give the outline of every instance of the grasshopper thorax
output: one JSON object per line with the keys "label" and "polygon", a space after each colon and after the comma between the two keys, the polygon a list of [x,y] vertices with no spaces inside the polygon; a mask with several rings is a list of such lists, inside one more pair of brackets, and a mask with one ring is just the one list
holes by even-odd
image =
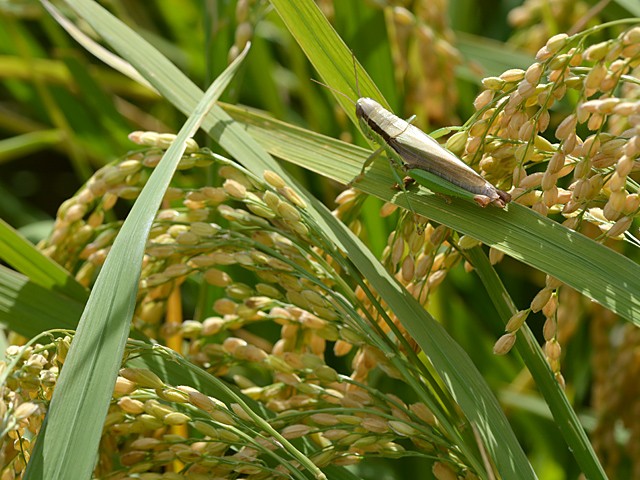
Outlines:
{"label": "grasshopper thorax", "polygon": [[383,108],[379,103],[372,99],[367,97],[360,97],[356,102],[356,113],[357,117],[366,120],[372,117],[371,116],[382,108]]}
{"label": "grasshopper thorax", "polygon": [[365,124],[374,132],[382,138],[385,143],[389,141],[392,136],[381,123],[387,124],[394,122],[390,119],[396,119],[397,117],[383,107],[376,101],[367,97],[361,97],[356,102],[356,115],[360,122]]}

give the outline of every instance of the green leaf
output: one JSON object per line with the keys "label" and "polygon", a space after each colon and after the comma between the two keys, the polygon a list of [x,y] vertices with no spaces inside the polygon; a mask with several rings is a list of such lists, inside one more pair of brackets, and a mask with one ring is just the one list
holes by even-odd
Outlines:
{"label": "green leaf", "polygon": [[[522,357],[543,396],[556,424],[567,442],[572,448],[572,452],[586,477],[590,479],[606,479],[607,477],[579,420],[558,382],[551,371],[548,363],[535,337],[526,324],[518,332],[515,348]],[[480,248],[476,247],[465,253],[482,281],[500,317],[505,325],[512,315],[517,311],[506,289],[484,253]]]}
{"label": "green leaf", "polygon": [[[407,196],[416,213],[468,235],[554,277],[640,327],[640,297],[632,292],[640,291],[640,266],[624,256],[521,205],[512,201],[504,211],[493,207],[482,208],[465,200],[453,198],[441,198],[423,187],[411,188],[407,194],[392,188],[395,182],[387,160],[380,157],[355,187],[366,193],[407,208]],[[360,171],[362,164],[371,155],[371,151],[236,107],[224,105],[225,109],[237,120],[246,124],[247,131],[269,151],[280,158],[344,184],[353,179]]]}
{"label": "green leaf", "polygon": [[0,265],[0,323],[10,330],[28,338],[35,336],[47,330],[56,329],[75,329],[84,307],[84,302],[70,297],[54,289],[44,287],[32,281],[25,276]]}
{"label": "green leaf", "polygon": [[467,60],[480,65],[484,71],[481,77],[477,72],[473,73],[465,70],[465,77],[479,83],[482,77],[487,76],[497,76],[509,69],[516,68],[527,69],[531,64],[535,62],[535,58],[531,55],[521,52],[502,42],[461,32],[456,32],[456,46]]}
{"label": "green leaf", "polygon": [[636,17],[640,17],[640,4],[633,0],[615,0],[615,4],[616,3],[627,10],[632,16]]}
{"label": "green leaf", "polygon": [[90,478],[95,462],[101,432],[127,338],[134,309],[142,259],[148,233],[165,191],[186,148],[186,142],[197,130],[206,114],[230,81],[246,54],[246,49],[217,79],[202,98],[153,173],[124,223],[116,239],[91,293],[55,389],[46,418],[24,477],[51,479]]}
{"label": "green leaf", "polygon": [[31,132],[5,139],[0,140],[0,164],[7,162],[15,158],[19,158],[43,149],[49,148],[53,145],[57,144],[63,140],[63,136],[62,132],[56,129],[50,129]]}
{"label": "green leaf", "polygon": [[87,290],[75,280],[73,276],[52,260],[47,257],[0,218],[0,258],[18,271],[30,278],[32,282],[42,287],[54,289],[83,304],[87,297]]}
{"label": "green leaf", "polygon": [[[360,97],[368,97],[372,98],[388,109],[389,105],[369,76],[353,56],[346,45],[327,21],[318,8],[312,3],[306,0],[301,2],[277,1],[271,2],[310,61],[320,75],[323,82],[331,87],[337,101],[344,109],[356,125],[357,123],[354,103]],[[296,21],[304,21],[304,24],[292,25]],[[354,60],[356,64],[357,72],[354,72]],[[335,94],[339,92],[345,95]]]}

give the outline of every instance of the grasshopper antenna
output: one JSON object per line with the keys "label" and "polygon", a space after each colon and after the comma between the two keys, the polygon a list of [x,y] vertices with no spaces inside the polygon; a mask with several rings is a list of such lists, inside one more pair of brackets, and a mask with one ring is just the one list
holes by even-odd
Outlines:
{"label": "grasshopper antenna", "polygon": [[348,95],[324,83],[314,79],[311,79],[311,81],[320,85],[332,91],[333,92],[342,96],[355,106],[356,104]]}
{"label": "grasshopper antenna", "polygon": [[[336,89],[324,83],[314,79],[310,80],[328,89],[337,94],[341,95],[346,98],[355,106],[356,104],[348,95],[343,92]],[[356,59],[353,51],[351,51],[352,59],[353,63],[354,75],[356,86],[356,92],[359,99],[361,96],[359,85],[359,78],[357,72]]]}
{"label": "grasshopper antenna", "polygon": [[354,77],[356,85],[356,91],[359,98],[363,97],[362,96],[360,92],[359,83],[359,78],[357,73],[356,60],[354,52],[351,50],[352,59],[354,72]]}

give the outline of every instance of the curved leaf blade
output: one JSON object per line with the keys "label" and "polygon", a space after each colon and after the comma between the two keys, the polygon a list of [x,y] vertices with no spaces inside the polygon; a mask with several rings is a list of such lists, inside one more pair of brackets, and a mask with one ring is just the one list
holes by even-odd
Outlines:
{"label": "curved leaf blade", "polygon": [[48,412],[26,471],[25,478],[32,479],[38,478],[49,479],[90,478],[95,462],[101,432],[129,331],[129,324],[134,312],[137,288],[148,233],[165,191],[186,148],[186,142],[197,130],[210,108],[229,83],[247,53],[247,49],[218,77],[201,100],[152,174],[124,223],[99,274],[84,311],[53,395]]}

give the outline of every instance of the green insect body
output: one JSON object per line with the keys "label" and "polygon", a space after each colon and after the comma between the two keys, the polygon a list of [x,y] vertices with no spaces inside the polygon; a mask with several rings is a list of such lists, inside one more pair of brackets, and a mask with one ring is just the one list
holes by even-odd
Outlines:
{"label": "green insect body", "polygon": [[419,184],[424,186],[434,193],[440,194],[445,197],[452,197],[475,201],[483,206],[487,205],[479,202],[477,198],[478,195],[455,184],[450,182],[435,174],[423,169],[413,168],[406,171],[405,185],[410,181],[414,181]]}
{"label": "green insect body", "polygon": [[[436,185],[433,190],[437,192],[439,187],[447,190],[445,183],[428,175],[420,175],[419,171],[428,172],[459,188],[448,188],[450,194],[467,198],[471,195],[474,201],[484,208],[490,203],[503,209],[511,199],[509,194],[498,189],[419,128],[391,113],[374,100],[363,96],[356,101],[356,114],[364,130],[372,134],[375,141],[382,145],[396,163],[408,170],[421,183]],[[369,164],[370,160],[363,167],[363,169]]]}

